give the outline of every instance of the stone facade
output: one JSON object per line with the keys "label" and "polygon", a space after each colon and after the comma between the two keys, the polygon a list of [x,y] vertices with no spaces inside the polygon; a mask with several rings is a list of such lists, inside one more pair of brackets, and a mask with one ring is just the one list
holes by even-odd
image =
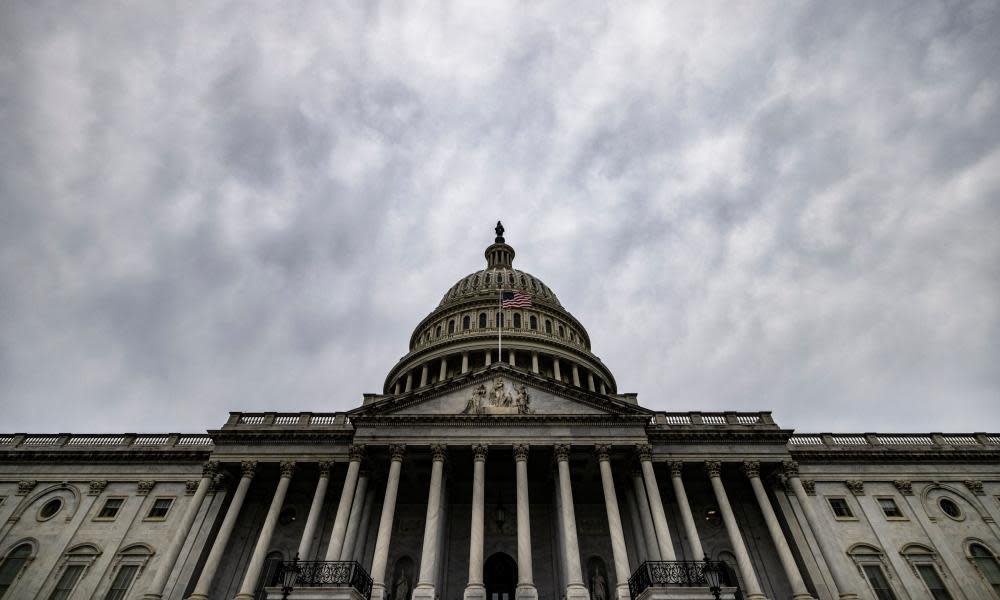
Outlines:
{"label": "stone facade", "polygon": [[[619,394],[614,376],[591,351],[589,335],[539,279],[511,267],[513,252],[500,231],[487,252],[487,269],[462,278],[414,332],[409,353],[388,373],[382,394],[366,394],[359,408],[343,413],[232,413],[224,425],[205,434],[0,435],[0,598],[47,598],[63,588],[70,598],[247,599],[281,594],[275,578],[279,564],[298,558],[302,570],[291,598],[365,596],[364,584],[333,589],[308,585],[307,569],[357,563],[357,572],[373,578],[370,595],[381,600],[530,600],[713,597],[706,585],[639,585],[659,565],[729,564],[744,598],[926,598],[940,585],[953,599],[997,598],[1000,588],[1000,434],[803,434],[778,426],[767,412],[655,412],[640,406],[634,394]],[[521,305],[504,310],[502,347],[498,349],[497,303],[502,290],[518,291]],[[722,597],[732,597],[736,588],[722,586]]]}

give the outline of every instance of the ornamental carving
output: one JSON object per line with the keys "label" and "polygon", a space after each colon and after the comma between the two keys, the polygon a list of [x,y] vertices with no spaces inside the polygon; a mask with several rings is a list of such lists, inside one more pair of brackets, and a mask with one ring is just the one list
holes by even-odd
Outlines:
{"label": "ornamental carving", "polygon": [[683,469],[684,463],[680,461],[669,461],[668,463],[671,473],[671,477],[681,477],[683,473]]}
{"label": "ornamental carving", "polygon": [[640,461],[651,461],[653,452],[652,446],[649,444],[638,444],[636,447],[636,453]]}
{"label": "ornamental carving", "polygon": [[905,496],[913,496],[912,482],[907,480],[896,480],[892,483],[900,493]]}
{"label": "ornamental carving", "polygon": [[864,482],[861,480],[848,480],[844,482],[853,495],[857,496],[861,496],[865,494],[864,489]]}
{"label": "ornamental carving", "polygon": [[705,461],[705,468],[706,472],[710,478],[720,477],[721,473],[721,462],[716,460]]}
{"label": "ornamental carving", "polygon": [[[485,462],[488,452],[489,447],[485,444],[476,444],[472,446],[475,461],[481,461]],[[516,445],[515,447],[515,457],[516,455]]]}
{"label": "ornamental carving", "polygon": [[607,444],[596,444],[595,447],[595,454],[599,461],[610,461],[611,445]]}
{"label": "ornamental carving", "polygon": [[185,495],[189,496],[194,495],[197,491],[199,485],[199,481],[194,480],[190,480],[185,482]]}
{"label": "ornamental carving", "polygon": [[333,461],[321,461],[317,464],[319,473],[319,477],[324,478],[322,477],[329,478],[330,472],[333,467],[334,463]]}
{"label": "ornamental carving", "polygon": [[389,450],[392,461],[402,461],[405,456],[406,449],[405,445],[401,444],[394,444],[389,446]]}
{"label": "ornamental carving", "polygon": [[18,482],[16,496],[27,496],[37,485],[37,480],[23,480]]}
{"label": "ornamental carving", "polygon": [[565,462],[569,460],[570,450],[570,446],[566,444],[558,444],[554,446],[554,454],[557,461],[561,462]]}
{"label": "ornamental carving", "polygon": [[529,452],[529,446],[526,444],[515,444],[513,447],[513,452],[515,461],[527,461]]}
{"label": "ornamental carving", "polygon": [[789,478],[799,477],[799,465],[796,461],[790,460],[786,460],[788,461],[783,461],[781,465],[784,475]]}
{"label": "ornamental carving", "polygon": [[296,464],[294,461],[281,461],[279,464],[280,476],[283,478],[291,478],[294,472]]}
{"label": "ornamental carving", "polygon": [[962,483],[975,495],[984,497],[985,493],[982,482],[977,480],[966,480]]}
{"label": "ornamental carving", "polygon": [[533,414],[534,410],[530,407],[530,395],[523,384],[514,385],[512,391],[508,391],[507,385],[503,377],[496,377],[488,389],[485,383],[479,385],[473,391],[462,414],[482,415],[487,414]]}
{"label": "ornamental carving", "polygon": [[353,462],[359,462],[364,460],[366,453],[364,445],[351,445],[349,449],[349,460]]}
{"label": "ornamental carving", "polygon": [[90,481],[88,487],[88,495],[93,496],[97,496],[101,494],[106,487],[108,483],[106,480],[97,480],[93,481]]}
{"label": "ornamental carving", "polygon": [[219,461],[208,461],[203,465],[202,478],[214,478],[218,472],[219,468]]}
{"label": "ornamental carving", "polygon": [[151,480],[141,480],[137,482],[137,495],[144,496],[149,494],[152,490],[155,485],[155,481]]}
{"label": "ornamental carving", "polygon": [[743,466],[744,472],[748,478],[752,479],[759,478],[760,474],[760,461],[744,461]]}
{"label": "ornamental carving", "polygon": [[249,478],[253,478],[257,467],[257,461],[241,461],[241,469],[242,477]]}
{"label": "ornamental carving", "polygon": [[815,496],[816,494],[815,481],[810,479],[801,479],[800,481],[806,494],[810,496]]}
{"label": "ornamental carving", "polygon": [[446,458],[447,446],[442,444],[435,444],[430,447],[432,456],[432,460],[436,462],[444,462]]}

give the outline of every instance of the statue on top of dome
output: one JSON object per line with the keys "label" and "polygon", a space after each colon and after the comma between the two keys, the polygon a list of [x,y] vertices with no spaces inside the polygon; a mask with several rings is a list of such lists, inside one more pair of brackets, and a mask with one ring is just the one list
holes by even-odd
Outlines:
{"label": "statue on top of dome", "polygon": [[504,239],[503,234],[505,230],[500,220],[498,220],[495,230],[496,234],[495,243],[505,243]]}

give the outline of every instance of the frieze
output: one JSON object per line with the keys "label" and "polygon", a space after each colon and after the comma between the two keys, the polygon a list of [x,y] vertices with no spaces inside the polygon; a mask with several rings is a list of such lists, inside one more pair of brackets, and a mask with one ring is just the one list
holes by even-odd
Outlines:
{"label": "frieze", "polygon": [[488,390],[486,383],[482,383],[475,388],[468,400],[462,414],[485,415],[525,415],[534,414],[534,410],[530,405],[530,396],[523,383],[512,385],[514,390],[510,391],[504,378],[496,376]]}

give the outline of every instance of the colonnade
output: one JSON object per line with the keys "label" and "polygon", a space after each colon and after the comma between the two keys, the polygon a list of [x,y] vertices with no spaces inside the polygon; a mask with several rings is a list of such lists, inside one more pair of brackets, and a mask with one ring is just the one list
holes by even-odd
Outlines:
{"label": "colonnade", "polygon": [[[637,549],[644,561],[675,561],[674,547],[653,465],[652,447],[645,443],[636,447],[636,465],[624,490],[634,519]],[[350,449],[349,463],[325,557],[327,561],[354,560],[365,513],[371,515],[374,493],[368,491],[369,478],[361,466],[366,453],[361,445]],[[563,443],[552,446],[555,465],[558,540],[567,600],[590,600],[581,565],[569,462],[571,447]],[[444,515],[444,469],[448,449],[442,444],[430,446],[432,464],[418,578],[411,600],[432,600],[436,597]],[[528,444],[514,444],[517,526],[517,573],[516,600],[535,600],[539,596],[533,580],[527,463],[530,451]],[[486,592],[483,578],[485,487],[488,446],[473,444],[472,496],[468,580],[463,600],[485,600]],[[628,600],[630,572],[618,498],[611,463],[612,445],[600,444],[593,447],[599,466],[616,580],[615,599]],[[389,446],[390,461],[371,568],[373,600],[385,600],[387,566],[405,446]],[[745,597],[752,600],[765,599],[721,477],[721,461],[709,460],[702,465],[710,482],[741,577]],[[258,464],[252,460],[241,463],[242,475],[189,600],[207,600]],[[760,478],[760,463],[746,460],[743,467],[795,600],[811,598]],[[253,600],[277,521],[295,468],[294,462],[281,462],[278,483],[235,600]],[[210,462],[165,558],[167,564],[158,569],[149,599],[160,598],[174,563],[214,476],[217,464]],[[687,539],[696,561],[705,556],[681,475],[686,463],[669,461],[671,482]],[[331,462],[320,462],[318,480],[297,554],[305,560],[309,557],[329,483]],[[816,519],[802,489],[794,463],[784,463],[785,474],[815,532]],[[847,578],[833,562],[833,550],[818,536],[823,554],[831,568],[841,598],[857,597],[845,591]]]}

